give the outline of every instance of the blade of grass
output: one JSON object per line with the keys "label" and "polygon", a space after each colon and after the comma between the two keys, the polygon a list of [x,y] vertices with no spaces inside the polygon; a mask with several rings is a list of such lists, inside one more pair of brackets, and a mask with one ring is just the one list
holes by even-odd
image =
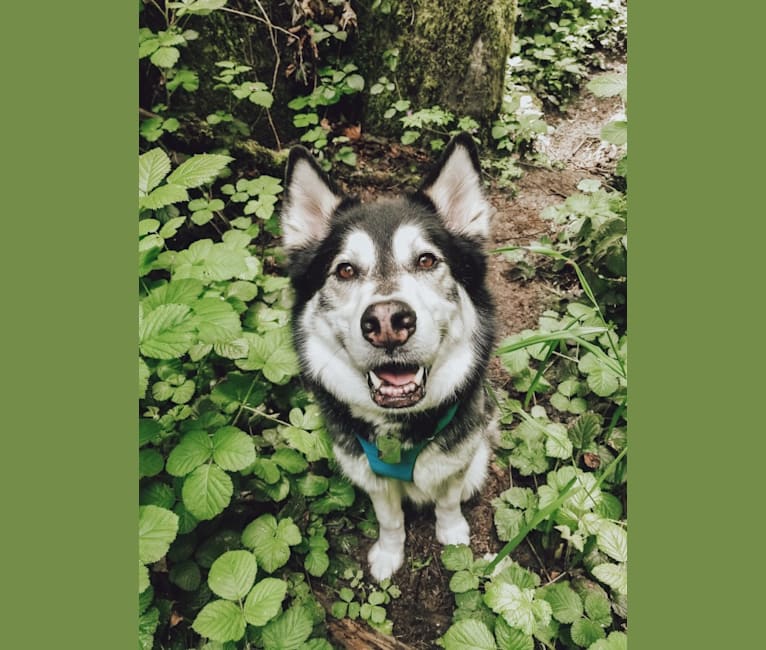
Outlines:
{"label": "blade of grass", "polygon": [[505,545],[490,564],[485,568],[485,575],[490,575],[501,561],[511,553],[526,537],[534,528],[558,509],[569,496],[576,482],[578,477],[575,477],[569,481],[557,499],[543,508],[537,511],[532,520],[522,528],[518,534]]}
{"label": "blade of grass", "polygon": [[[559,260],[563,261],[568,265],[572,266],[586,295],[596,310],[601,321],[606,329],[607,325],[600,307],[591,288],[578,264],[573,260],[555,250],[542,246],[530,245],[528,246],[515,246],[505,247],[493,250],[492,253],[512,252],[518,250],[525,250],[530,252],[547,256]],[[625,378],[627,374],[625,370],[624,365],[615,346],[611,336],[608,336],[609,343],[612,350],[621,369],[621,375]]]}

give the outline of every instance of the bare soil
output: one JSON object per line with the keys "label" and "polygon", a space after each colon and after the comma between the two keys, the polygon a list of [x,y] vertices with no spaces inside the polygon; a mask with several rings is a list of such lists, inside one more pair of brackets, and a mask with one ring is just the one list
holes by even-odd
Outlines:
{"label": "bare soil", "polygon": [[[559,203],[577,191],[577,184],[584,179],[610,180],[620,153],[613,147],[602,143],[599,135],[602,127],[623,110],[619,98],[598,99],[584,90],[563,115],[546,117],[555,130],[541,149],[552,163],[551,168],[529,165],[513,190],[491,189],[489,199],[497,211],[493,221],[493,248],[515,245],[526,245],[544,236],[555,237],[553,225],[539,216],[545,207]],[[403,594],[388,605],[388,616],[393,622],[395,640],[372,636],[338,631],[333,640],[341,647],[359,650],[363,648],[390,648],[426,650],[440,647],[434,643],[450,626],[455,601],[449,587],[450,574],[444,570],[439,559],[442,548],[434,537],[434,511],[409,509],[406,513],[406,564],[393,579]],[[489,264],[489,283],[496,301],[498,313],[498,339],[537,326],[540,315],[563,297],[566,290],[546,274],[534,273],[531,278],[514,271],[514,265],[501,255],[492,255]],[[343,188],[368,201],[386,193],[415,187],[429,158],[425,153],[387,141],[363,138],[357,144],[359,160],[356,170],[340,181]],[[492,464],[489,478],[481,494],[462,507],[471,528],[471,547],[476,555],[495,553],[503,547],[494,530],[492,500],[518,480],[496,464]],[[529,545],[520,545],[512,557],[522,565],[544,573],[548,571]],[[489,368],[490,381],[503,387],[509,379],[496,358]],[[358,560],[365,567],[369,542],[359,547]],[[625,63],[615,62],[611,68],[616,71],[624,69]]]}

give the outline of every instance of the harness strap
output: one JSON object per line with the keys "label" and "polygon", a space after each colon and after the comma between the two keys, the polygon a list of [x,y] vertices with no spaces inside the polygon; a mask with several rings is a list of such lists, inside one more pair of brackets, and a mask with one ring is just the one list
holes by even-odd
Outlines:
{"label": "harness strap", "polygon": [[408,449],[403,449],[401,453],[401,460],[397,463],[384,462],[380,457],[380,451],[375,443],[367,440],[358,434],[356,436],[366,454],[371,470],[377,475],[384,477],[392,478],[407,482],[412,482],[415,462],[422,451],[453,419],[458,409],[459,403],[455,403],[449,407],[445,413],[439,420],[432,435],[423,441]]}

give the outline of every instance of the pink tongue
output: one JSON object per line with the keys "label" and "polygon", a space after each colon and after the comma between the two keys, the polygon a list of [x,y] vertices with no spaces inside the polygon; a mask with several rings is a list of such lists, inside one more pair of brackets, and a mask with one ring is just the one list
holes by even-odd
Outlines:
{"label": "pink tongue", "polygon": [[416,372],[412,372],[403,370],[398,372],[380,370],[375,372],[375,374],[386,383],[397,386],[402,386],[415,381]]}

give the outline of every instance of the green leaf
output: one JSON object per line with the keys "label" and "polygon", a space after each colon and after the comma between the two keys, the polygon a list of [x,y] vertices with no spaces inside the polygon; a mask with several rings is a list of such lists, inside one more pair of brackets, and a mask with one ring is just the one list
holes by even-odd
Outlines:
{"label": "green leaf", "polygon": [[599,549],[618,562],[627,562],[627,534],[624,528],[618,525],[608,521],[604,521],[600,525],[597,536],[597,544]]}
{"label": "green leaf", "polygon": [[563,424],[555,423],[550,423],[545,428],[547,436],[545,443],[546,454],[551,457],[565,459],[570,458],[573,451],[573,446],[567,435],[567,431]]}
{"label": "green leaf", "polygon": [[139,355],[139,368],[138,372],[139,382],[139,399],[143,399],[145,397],[149,379],[151,375],[151,371],[144,360]]}
{"label": "green leaf", "polygon": [[585,413],[576,419],[569,427],[569,436],[575,446],[579,449],[583,449],[589,446],[595,439],[601,430],[601,419],[596,413]]}
{"label": "green leaf", "polygon": [[524,522],[524,516],[522,511],[514,508],[502,507],[495,508],[494,521],[498,537],[502,541],[507,541],[515,537],[519,532]]}
{"label": "green leaf", "polygon": [[606,73],[594,77],[585,87],[598,97],[609,97],[617,95],[622,95],[624,99],[627,91],[627,76],[623,73]]}
{"label": "green leaf", "polygon": [[197,279],[190,278],[171,281],[155,288],[151,292],[142,302],[147,312],[152,310],[161,305],[172,304],[190,305],[195,302],[199,295],[204,289],[203,283]]}
{"label": "green leaf", "polygon": [[263,629],[262,638],[265,650],[298,650],[311,634],[313,627],[313,622],[309,614],[303,607],[295,605],[276,618],[270,621]]}
{"label": "green leaf", "polygon": [[274,99],[272,93],[266,90],[259,90],[255,91],[249,95],[248,100],[252,103],[262,107],[269,108],[273,105]]}
{"label": "green leaf", "polygon": [[221,600],[216,600],[209,603],[199,612],[192,625],[193,629],[202,636],[217,642],[236,641],[244,636],[246,625],[245,619],[239,606],[232,602]]}
{"label": "green leaf", "polygon": [[138,576],[138,590],[140,594],[146,591],[150,586],[149,572],[147,567],[139,560],[138,571],[139,571]]}
{"label": "green leaf", "polygon": [[283,347],[275,350],[269,355],[268,359],[262,369],[265,377],[274,384],[283,384],[288,379],[298,374],[299,369],[297,358],[294,352],[291,348]]}
{"label": "green leaf", "polygon": [[159,610],[155,607],[153,607],[139,617],[138,628],[139,646],[140,650],[151,650],[154,646],[154,635],[159,623]]}
{"label": "green leaf", "polygon": [[605,563],[594,567],[591,572],[598,580],[609,586],[617,592],[621,594],[627,594],[627,569],[625,564],[616,565],[609,563]]}
{"label": "green leaf", "polygon": [[583,613],[583,604],[578,594],[570,587],[568,583],[555,583],[541,591],[541,597],[551,605],[553,617],[560,622],[571,624],[580,618]]}
{"label": "green leaf", "polygon": [[142,209],[149,209],[156,210],[178,202],[186,201],[188,198],[187,190],[182,186],[175,184],[168,183],[158,187],[146,196],[139,199],[139,207]]}
{"label": "green leaf", "polygon": [[155,505],[169,510],[172,509],[176,501],[174,489],[167,484],[160,481],[154,481],[149,484],[141,487],[139,491],[139,505]]}
{"label": "green leaf", "polygon": [[199,340],[201,343],[214,344],[226,343],[240,335],[242,330],[239,316],[234,310],[231,304],[220,298],[202,298],[193,303],[192,308],[195,314]]}
{"label": "green leaf", "polygon": [[227,4],[227,0],[194,0],[190,2],[186,0],[179,10],[179,15],[183,15],[184,13],[200,15],[207,15],[214,11],[223,7]]}
{"label": "green leaf", "polygon": [[469,546],[463,544],[458,545],[448,545],[443,548],[441,555],[441,559],[444,566],[447,570],[454,571],[466,570],[471,568],[473,564],[473,553]]}
{"label": "green leaf", "polygon": [[328,570],[330,561],[328,554],[322,551],[312,550],[306,556],[304,562],[304,567],[309,574],[316,577],[320,577]]}
{"label": "green leaf", "polygon": [[409,130],[405,131],[401,137],[402,144],[407,145],[411,144],[417,140],[420,136],[420,131],[415,131]]}
{"label": "green leaf", "polygon": [[209,436],[205,431],[195,430],[187,433],[176,447],[170,452],[167,462],[167,472],[173,476],[181,477],[185,476],[209,460],[213,454],[213,444]]}
{"label": "green leaf", "polygon": [[172,183],[187,188],[197,187],[211,181],[234,159],[229,156],[217,154],[198,154],[193,156],[180,165],[172,172],[168,178],[168,183]]}
{"label": "green leaf", "polygon": [[527,634],[533,634],[537,627],[543,627],[549,624],[551,616],[551,605],[544,600],[535,599],[535,593],[533,589],[521,589],[516,585],[503,582],[492,582],[487,586],[484,599],[487,605],[495,612],[502,615],[510,626],[518,628]]}
{"label": "green leaf", "polygon": [[308,463],[303,455],[293,449],[285,448],[281,448],[274,452],[271,458],[275,463],[291,474],[297,474],[302,472],[307,469]]}
{"label": "green leaf", "polygon": [[201,521],[211,519],[221,513],[228,505],[233,494],[233,485],[229,476],[220,468],[216,465],[204,465],[194,470],[185,480],[182,490],[182,497],[184,504],[191,514]]}
{"label": "green leaf", "polygon": [[150,57],[150,61],[156,66],[162,68],[172,68],[177,62],[180,56],[180,53],[178,49],[174,47],[159,47]]}
{"label": "green leaf", "polygon": [[495,625],[495,634],[499,647],[503,650],[534,650],[534,641],[533,637],[518,629],[510,627],[502,617],[497,617]]}
{"label": "green leaf", "polygon": [[616,631],[609,634],[608,638],[599,640],[590,646],[588,650],[627,650],[627,636],[624,632]]}
{"label": "green leaf", "polygon": [[185,560],[172,566],[169,573],[169,579],[174,584],[185,591],[195,591],[199,586],[201,582],[201,574],[198,564],[192,560]]}
{"label": "green leaf", "polygon": [[250,551],[240,550],[233,550],[225,553],[215,560],[210,569],[208,577],[208,584],[213,592],[220,597],[232,601],[238,601],[244,598],[254,585],[257,569],[256,559]]}
{"label": "green leaf", "polygon": [[353,504],[355,497],[355,492],[353,486],[343,479],[336,476],[331,476],[327,495],[310,504],[310,510],[318,514],[326,514],[333,511],[346,509]]}
{"label": "green leaf", "polygon": [[290,546],[300,543],[301,539],[300,530],[293,524],[291,519],[287,518],[278,523],[273,515],[266,514],[259,517],[248,525],[242,533],[242,543],[249,548],[252,548],[259,565],[268,573],[272,573],[287,562],[290,556]]}
{"label": "green leaf", "polygon": [[591,390],[597,395],[601,397],[605,397],[614,393],[619,386],[618,377],[610,370],[603,366],[597,366],[592,369],[587,376],[587,383]]}
{"label": "green leaf", "polygon": [[178,528],[178,518],[176,514],[164,508],[151,505],[139,507],[139,560],[146,564],[159,561],[167,552],[170,545],[176,536]]}
{"label": "green leaf", "polygon": [[139,447],[150,442],[156,442],[159,440],[159,436],[162,430],[160,423],[155,420],[144,418],[139,418]]}
{"label": "green leaf", "polygon": [[154,476],[161,472],[165,463],[164,458],[156,449],[144,449],[139,452],[139,478]]}
{"label": "green leaf", "polygon": [[379,456],[382,462],[394,464],[401,462],[401,442],[398,437],[391,435],[383,435],[378,437],[376,441],[379,451]]}
{"label": "green leaf", "polygon": [[284,580],[268,577],[257,583],[249,593],[244,604],[244,615],[247,622],[255,626],[264,626],[279,613],[287,591],[287,584]]}
{"label": "green leaf", "polygon": [[606,124],[601,131],[601,138],[607,142],[619,146],[627,145],[628,134],[627,125],[627,121],[621,120],[616,120]]}
{"label": "green leaf", "polygon": [[596,591],[590,591],[584,598],[585,611],[590,619],[603,627],[608,627],[612,621],[610,601],[601,593]]}
{"label": "green leaf", "polygon": [[311,473],[308,474],[298,479],[297,484],[300,494],[309,497],[316,497],[326,492],[329,487],[329,478]]}
{"label": "green leaf", "polygon": [[603,628],[588,619],[582,618],[574,622],[570,630],[570,634],[574,642],[581,647],[587,648],[600,639],[603,639],[605,635]]}
{"label": "green leaf", "polygon": [[464,619],[451,626],[442,638],[443,645],[446,650],[496,650],[497,646],[491,632],[485,623],[476,620],[468,619]]}
{"label": "green leaf", "polygon": [[170,159],[161,148],[155,148],[139,156],[139,196],[145,196],[158,185],[170,170],[171,166]]}
{"label": "green leaf", "polygon": [[450,590],[455,593],[462,593],[477,589],[479,585],[479,580],[477,576],[466,570],[459,570],[451,578],[449,584]]}
{"label": "green leaf", "polygon": [[362,91],[364,89],[365,83],[364,79],[361,75],[357,74],[352,74],[345,78],[346,83],[349,87],[358,92]]}
{"label": "green leaf", "polygon": [[234,471],[240,471],[251,465],[256,460],[256,455],[252,437],[234,426],[228,426],[220,429],[213,435],[213,459],[223,470]]}

